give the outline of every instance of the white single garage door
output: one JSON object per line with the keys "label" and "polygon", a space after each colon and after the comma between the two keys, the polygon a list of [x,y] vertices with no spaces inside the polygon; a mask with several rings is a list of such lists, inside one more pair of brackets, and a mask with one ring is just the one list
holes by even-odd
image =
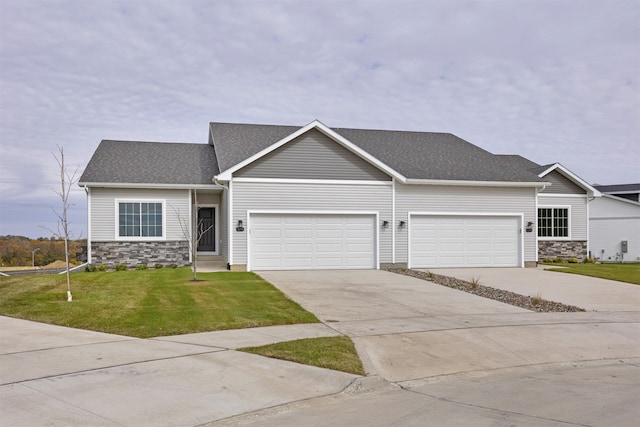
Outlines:
{"label": "white single garage door", "polygon": [[291,270],[314,269],[370,269],[376,266],[375,215],[309,214],[250,214],[249,270]]}
{"label": "white single garage door", "polygon": [[520,267],[520,217],[482,216],[412,215],[410,222],[410,268],[460,267]]}

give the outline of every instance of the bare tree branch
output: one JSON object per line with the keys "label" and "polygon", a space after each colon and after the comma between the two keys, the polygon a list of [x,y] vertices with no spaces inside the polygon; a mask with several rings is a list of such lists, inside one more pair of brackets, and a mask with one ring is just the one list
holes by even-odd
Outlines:
{"label": "bare tree branch", "polygon": [[57,145],[59,156],[52,153],[60,169],[60,191],[52,189],[61,199],[62,212],[59,212],[52,208],[58,219],[57,224],[58,231],[57,236],[64,238],[65,254],[67,289],[67,301],[71,302],[72,298],[70,282],[69,246],[68,242],[70,237],[69,225],[67,213],[70,205],[69,198],[72,186],[76,184],[78,180],[78,175],[79,167],[77,167],[73,173],[69,173],[65,164],[64,151],[63,147]]}

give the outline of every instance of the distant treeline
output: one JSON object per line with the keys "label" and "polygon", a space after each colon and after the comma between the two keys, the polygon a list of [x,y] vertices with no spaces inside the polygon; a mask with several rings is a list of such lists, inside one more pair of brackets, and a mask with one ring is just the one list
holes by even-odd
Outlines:
{"label": "distant treeline", "polygon": [[[35,266],[45,266],[57,260],[65,261],[64,244],[64,239],[41,237],[37,239],[32,239],[22,236],[16,236],[8,235],[6,236],[0,236],[0,265],[5,267],[12,266],[28,266],[32,265],[32,255],[35,261]],[[76,255],[86,250],[86,239],[75,241],[69,241],[69,260],[75,262],[76,260]]]}

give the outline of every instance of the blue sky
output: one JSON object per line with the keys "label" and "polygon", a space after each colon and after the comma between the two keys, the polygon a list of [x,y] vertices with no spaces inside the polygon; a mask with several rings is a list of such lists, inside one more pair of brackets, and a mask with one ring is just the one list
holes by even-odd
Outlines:
{"label": "blue sky", "polygon": [[[83,170],[101,139],[116,139],[206,143],[209,121],[304,125],[317,118],[330,127],[345,127],[450,132],[496,154],[520,154],[540,164],[559,162],[589,183],[606,184],[640,182],[640,1],[572,1],[204,1],[0,0],[0,235],[49,236],[56,225],[58,171],[53,155],[57,144],[64,147],[69,168]],[[75,234],[86,236],[86,197],[78,187],[72,194],[71,223]]]}

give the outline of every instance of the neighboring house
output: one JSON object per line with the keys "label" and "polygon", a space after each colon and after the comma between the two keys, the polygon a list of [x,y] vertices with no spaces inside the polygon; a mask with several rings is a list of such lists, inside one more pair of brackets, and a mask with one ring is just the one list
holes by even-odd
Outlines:
{"label": "neighboring house", "polygon": [[519,156],[496,156],[451,134],[330,128],[316,121],[302,127],[219,123],[210,123],[208,144],[159,143],[104,140],[100,143],[79,182],[88,191],[88,261],[95,264],[191,263],[188,241],[198,224],[212,224],[198,247],[198,254],[217,256],[233,270],[377,268],[388,266],[419,268],[456,267],[519,267],[535,265],[539,257],[586,257],[588,249],[588,204],[598,192],[561,165],[540,166]]}
{"label": "neighboring house", "polygon": [[640,261],[640,205],[639,201],[640,189],[640,183],[619,185],[595,186],[603,195],[592,203],[589,218],[591,249],[592,256],[604,261]]}

